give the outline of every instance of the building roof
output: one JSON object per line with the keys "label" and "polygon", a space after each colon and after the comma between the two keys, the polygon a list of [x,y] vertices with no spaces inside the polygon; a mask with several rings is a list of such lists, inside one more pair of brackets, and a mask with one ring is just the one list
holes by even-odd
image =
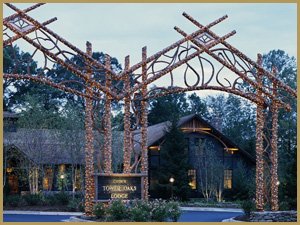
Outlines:
{"label": "building roof", "polygon": [[[211,128],[211,133],[221,138],[227,145],[231,147],[235,147],[239,149],[240,153],[248,158],[253,162],[255,162],[255,158],[246,151],[242,149],[235,143],[228,138],[212,125],[203,119],[203,118],[196,114],[190,114],[179,119],[177,126],[180,127],[189,121],[193,119],[197,119],[198,120],[206,127]],[[163,139],[163,138],[168,130],[171,123],[170,121],[166,121],[148,127],[148,137],[147,146],[150,146]],[[134,147],[135,151],[140,151],[141,147],[139,140],[141,139],[141,135],[140,130],[137,130],[134,137],[135,141]]]}
{"label": "building roof", "polygon": [[[37,163],[46,164],[69,164],[73,163],[80,164],[84,164],[84,153],[85,135],[84,131],[57,130],[43,129],[30,129],[20,128],[15,132],[4,132],[4,147],[15,147],[25,154],[30,159]],[[228,138],[206,121],[196,114],[192,114],[187,116],[180,118],[178,122],[178,127],[195,118],[207,127],[211,128],[210,132],[221,138],[223,141],[231,147],[235,147],[239,148],[241,154],[242,154],[254,162],[255,162],[254,158],[246,151],[240,148]],[[148,135],[147,146],[150,146],[163,139],[171,123],[168,121],[160,123],[148,127]],[[123,131],[113,131],[112,138],[112,142],[113,162],[122,163],[123,151],[122,153],[123,145]],[[141,151],[141,134],[140,130],[133,131],[134,139],[134,151],[138,153]],[[103,136],[96,132],[95,132],[94,145],[96,156],[99,152],[103,143]]]}

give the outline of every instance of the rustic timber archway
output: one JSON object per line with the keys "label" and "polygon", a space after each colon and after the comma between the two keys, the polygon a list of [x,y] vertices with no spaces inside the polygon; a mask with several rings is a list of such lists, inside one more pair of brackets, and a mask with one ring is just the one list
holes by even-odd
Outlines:
{"label": "rustic timber archway", "polygon": [[[132,169],[140,163],[140,174],[144,176],[142,188],[142,198],[148,199],[147,116],[147,100],[153,98],[174,93],[199,90],[217,90],[237,95],[246,98],[257,105],[256,152],[256,206],[259,211],[264,210],[264,201],[263,190],[264,186],[263,159],[263,146],[264,108],[269,107],[273,113],[272,122],[271,160],[272,166],[271,175],[271,202],[272,210],[278,210],[277,139],[277,131],[278,111],[280,107],[289,110],[290,106],[284,102],[283,96],[278,94],[279,89],[296,98],[297,92],[276,78],[276,71],[268,72],[263,68],[261,54],[254,62],[225,40],[237,33],[233,31],[220,37],[209,29],[225,20],[227,16],[222,17],[205,26],[200,23],[184,12],[184,17],[191,21],[198,29],[189,35],[179,28],[174,28],[183,38],[148,58],[146,46],[142,50],[142,61],[130,67],[129,55],[125,59],[125,69],[119,73],[112,71],[110,63],[110,58],[107,54],[104,64],[92,58],[92,45],[88,41],[85,53],[45,26],[57,20],[54,18],[42,23],[26,14],[44,4],[41,3],[36,4],[24,10],[19,9],[10,3],[5,4],[17,13],[3,19],[4,30],[3,35],[3,46],[10,46],[19,39],[23,39],[36,49],[30,57],[35,57],[36,52],[41,52],[45,58],[44,66],[37,74],[29,70],[22,74],[12,73],[3,74],[4,80],[13,79],[32,80],[84,98],[86,103],[85,112],[85,125],[86,133],[85,156],[86,168],[85,215],[91,216],[95,197],[95,178],[93,152],[93,123],[92,118],[93,100],[97,101],[101,100],[105,101],[104,126],[104,151],[103,170],[106,175],[112,175],[112,153],[111,108],[112,100],[124,101],[124,163],[123,174],[132,175]],[[74,81],[57,82],[46,75],[50,64],[57,63],[77,76],[81,81],[75,81],[83,86],[81,90],[75,89],[70,86]],[[141,130],[141,158],[137,157],[133,164],[131,162],[132,150],[132,131],[130,117],[131,110],[135,113],[137,121],[135,125]],[[149,85],[166,76],[170,76],[171,83],[167,87],[161,86],[148,90]],[[173,73],[181,69],[182,86],[175,85]],[[83,65],[79,66],[70,59],[75,56],[83,58]],[[236,76],[233,80],[226,76],[221,79],[222,73],[225,69]],[[100,74],[104,80],[104,84],[96,79]],[[212,67],[207,73],[207,67],[203,66],[204,62]],[[192,65],[193,60],[197,60],[199,66]],[[124,82],[123,89],[118,88],[118,84]],[[191,83],[190,74],[197,80]],[[220,65],[220,69],[215,69],[215,65]]]}

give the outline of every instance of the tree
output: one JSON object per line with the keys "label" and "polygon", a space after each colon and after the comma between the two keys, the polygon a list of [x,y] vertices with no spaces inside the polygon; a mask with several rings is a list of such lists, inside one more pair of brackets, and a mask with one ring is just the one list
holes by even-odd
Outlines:
{"label": "tree", "polygon": [[[291,105],[291,111],[287,112],[283,109],[279,109],[278,120],[278,172],[280,184],[279,189],[279,196],[280,202],[285,201],[290,202],[290,207],[295,209],[296,205],[295,202],[297,190],[296,183],[297,178],[296,173],[297,157],[296,159],[297,145],[296,135],[297,127],[297,110],[296,99],[288,95],[283,91],[279,89],[277,93],[281,96],[281,100]],[[273,50],[263,56],[263,67],[270,71],[276,66],[277,72],[276,76],[285,83],[294,89],[296,89],[297,68],[295,58],[290,56],[281,50]],[[266,133],[270,135],[266,137],[268,141],[270,139],[271,119],[271,113],[269,109],[266,116]],[[270,149],[267,147],[266,154],[266,160],[269,162]],[[271,86],[272,84],[265,81],[265,85]],[[271,165],[269,164],[265,169],[269,170]],[[268,186],[266,190],[269,190]]]}
{"label": "tree", "polygon": [[214,195],[219,203],[222,199],[222,196],[224,184],[223,182],[224,176],[224,166],[221,158],[216,155],[214,143],[211,141],[207,140],[203,143],[199,143],[199,147],[203,149],[203,154],[195,155],[197,164],[197,171],[199,175],[199,183],[200,189],[204,197],[208,202]]}
{"label": "tree", "polygon": [[237,162],[237,166],[235,171],[233,175],[234,184],[232,192],[233,193],[232,198],[235,200],[250,200],[255,198],[255,173],[254,169],[249,170],[249,166],[246,166],[244,162],[240,160]]}
{"label": "tree", "polygon": [[187,200],[190,188],[188,184],[189,182],[188,171],[189,167],[188,160],[188,154],[185,141],[183,135],[184,135],[177,127],[177,120],[173,120],[165,137],[165,140],[162,146],[160,151],[160,155],[161,161],[159,171],[159,186],[164,189],[165,193],[170,189],[169,195],[172,190],[170,191],[171,185],[169,180],[172,176],[175,180],[172,187],[174,192],[174,196],[182,200]]}
{"label": "tree", "polygon": [[198,114],[199,115],[203,118],[206,119],[208,118],[208,114],[207,107],[205,100],[203,101],[195,92],[187,97],[189,102],[189,109],[190,113],[194,114]]}
{"label": "tree", "polygon": [[187,114],[189,105],[186,98],[186,94],[184,93],[180,93],[182,94],[174,94],[161,97],[149,101],[149,108],[148,121],[149,125],[151,125],[170,120],[171,116],[173,116],[178,118]]}

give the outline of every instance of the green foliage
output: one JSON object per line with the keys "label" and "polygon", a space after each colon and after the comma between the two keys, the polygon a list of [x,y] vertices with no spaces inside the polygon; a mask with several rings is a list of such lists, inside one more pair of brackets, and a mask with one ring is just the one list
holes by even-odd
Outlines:
{"label": "green foliage", "polygon": [[67,207],[69,211],[73,211],[80,212],[84,211],[84,208],[82,199],[76,198],[72,199],[71,199],[68,204]]}
{"label": "green foliage", "polygon": [[255,209],[255,203],[253,201],[249,200],[246,200],[242,202],[241,205],[242,208],[244,212],[247,216],[250,216],[250,213],[254,211]]}
{"label": "green foliage", "polygon": [[[160,152],[160,156],[161,162],[160,166],[159,173],[157,174],[159,182],[158,187],[162,189],[161,193],[165,195],[159,196],[165,198],[170,197],[173,187],[173,196],[182,200],[186,200],[188,198],[188,194],[190,190],[189,184],[188,169],[189,169],[188,158],[186,142],[184,138],[184,134],[177,128],[177,120],[174,120],[170,126],[168,131],[165,137],[165,141],[162,146]],[[169,180],[172,176],[175,180],[171,187]]]}
{"label": "green foliage", "polygon": [[151,221],[160,222],[166,221],[168,217],[168,211],[167,204],[165,200],[155,199],[154,201],[150,202],[149,202],[151,209],[150,213],[151,215]]}
{"label": "green foliage", "polygon": [[64,205],[68,205],[69,201],[70,201],[71,197],[68,193],[64,192],[61,192],[57,193],[53,196],[56,198],[57,204]]}
{"label": "green foliage", "polygon": [[241,161],[241,160],[237,162],[237,166],[233,174],[234,185],[231,194],[231,198],[234,200],[240,200],[253,199],[255,196],[255,176],[254,171],[253,169],[249,170],[249,167],[246,166],[243,161]]}
{"label": "green foliage", "polygon": [[151,100],[149,103],[150,106],[150,110],[148,115],[148,119],[149,125],[151,125],[162,122],[170,120],[170,115],[171,115],[178,118],[179,117],[186,114],[186,110],[189,106],[187,100],[185,96],[186,94],[182,93],[184,94],[174,94],[166,96]]}
{"label": "green foliage", "polygon": [[61,170],[57,175],[57,186],[58,190],[62,191],[62,192],[68,189],[68,185],[70,184],[69,178],[69,174],[65,172],[61,172]]}
{"label": "green foliage", "polygon": [[173,222],[177,222],[181,215],[181,212],[179,203],[174,201],[171,201],[167,203],[167,212],[168,216]]}
{"label": "green foliage", "polygon": [[151,211],[150,204],[149,206],[148,202],[141,200],[135,200],[134,202],[133,200],[132,206],[130,209],[130,217],[132,221],[137,222],[145,222],[150,221],[151,217],[149,212]]}
{"label": "green foliage", "polygon": [[121,200],[113,200],[110,204],[109,209],[108,207],[109,219],[111,221],[115,221],[127,219],[129,215],[129,211],[125,205]]}
{"label": "green foliage", "polygon": [[50,195],[45,195],[44,198],[45,205],[58,205],[59,203],[59,202],[55,194],[48,194]]}
{"label": "green foliage", "polygon": [[99,218],[104,218],[104,217],[106,213],[106,208],[104,204],[102,203],[99,203],[95,204],[93,210],[93,214],[97,217],[95,218],[101,219]]}
{"label": "green foliage", "polygon": [[13,207],[17,207],[19,205],[21,198],[19,195],[10,195],[6,197],[4,202],[5,204],[5,205]]}
{"label": "green foliage", "polygon": [[27,194],[29,195],[25,195],[21,197],[24,198],[25,202],[30,206],[34,206],[38,205],[42,203],[43,199],[41,194]]}

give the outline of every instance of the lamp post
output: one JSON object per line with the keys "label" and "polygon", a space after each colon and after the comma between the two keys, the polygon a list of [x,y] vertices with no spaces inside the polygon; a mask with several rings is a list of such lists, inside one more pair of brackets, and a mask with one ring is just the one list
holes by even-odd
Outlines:
{"label": "lamp post", "polygon": [[169,181],[171,184],[171,199],[173,199],[173,184],[175,180],[172,176],[169,180]]}
{"label": "lamp post", "polygon": [[62,174],[60,175],[61,181],[61,186],[63,192],[64,190],[64,178],[65,178],[64,174]]}

